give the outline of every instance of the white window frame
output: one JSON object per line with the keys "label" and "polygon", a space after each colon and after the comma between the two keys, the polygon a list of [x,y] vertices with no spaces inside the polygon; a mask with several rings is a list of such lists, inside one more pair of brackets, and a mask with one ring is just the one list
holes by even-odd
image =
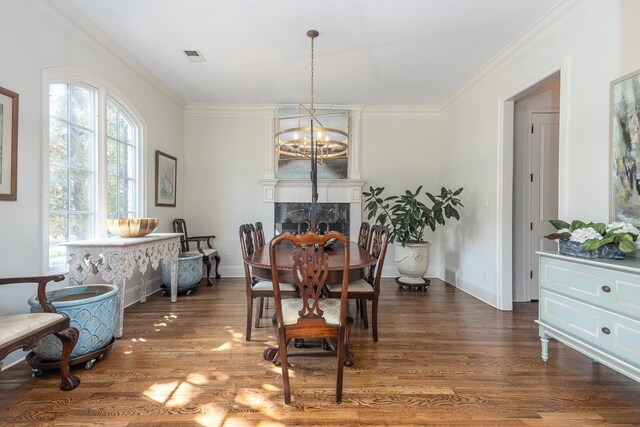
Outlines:
{"label": "white window frame", "polygon": [[41,269],[43,274],[68,273],[68,268],[66,264],[62,267],[49,267],[49,227],[50,141],[49,85],[55,83],[66,83],[87,87],[96,90],[95,132],[94,160],[95,166],[94,171],[95,175],[93,192],[94,198],[94,211],[93,238],[107,237],[106,221],[107,216],[106,177],[107,173],[106,162],[106,107],[107,99],[111,99],[124,111],[137,128],[136,189],[135,207],[139,217],[145,217],[147,207],[146,140],[146,125],[138,111],[134,108],[132,103],[114,87],[104,80],[90,73],[77,70],[55,68],[43,69],[42,84],[42,115],[43,119],[42,144],[42,238]]}

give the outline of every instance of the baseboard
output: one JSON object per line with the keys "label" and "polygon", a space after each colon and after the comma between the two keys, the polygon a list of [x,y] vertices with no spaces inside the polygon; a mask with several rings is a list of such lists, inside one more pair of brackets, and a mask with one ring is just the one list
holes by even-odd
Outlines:
{"label": "baseboard", "polygon": [[0,371],[1,372],[6,370],[20,363],[25,359],[27,352],[24,352],[24,356],[23,356],[16,360],[6,365],[3,365],[1,370]]}
{"label": "baseboard", "polygon": [[495,292],[482,287],[477,283],[470,280],[462,276],[458,276],[458,281],[457,288],[470,295],[488,304],[497,309],[497,296]]}
{"label": "baseboard", "polygon": [[[140,301],[140,284],[134,286],[125,290],[125,308],[126,308]],[[162,276],[157,276],[147,282],[147,297],[159,291],[162,284]],[[135,294],[134,296],[130,296],[131,294]]]}

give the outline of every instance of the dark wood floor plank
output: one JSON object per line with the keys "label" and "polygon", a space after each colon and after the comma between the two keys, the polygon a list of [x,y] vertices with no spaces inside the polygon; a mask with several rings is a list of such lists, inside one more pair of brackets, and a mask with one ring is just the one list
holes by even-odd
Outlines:
{"label": "dark wood floor plank", "polygon": [[380,341],[375,343],[357,318],[350,343],[356,356],[355,367],[345,369],[343,403],[335,406],[335,357],[319,348],[291,349],[292,406],[282,404],[281,369],[262,360],[263,348],[276,343],[270,321],[273,303],[249,343],[244,340],[245,306],[243,279],[222,279],[190,296],[181,296],[175,305],[159,295],[125,310],[125,335],[93,370],[74,369],[83,382],[74,392],[59,392],[56,374],[33,379],[25,362],[0,374],[0,425],[68,425],[156,426],[192,425],[201,426],[246,425],[388,425],[493,426],[640,425],[640,384],[556,342],[551,342],[549,363],[542,363],[536,324],[537,304],[516,304],[514,312],[500,312],[435,279],[427,293],[400,291],[392,280],[384,279],[379,317]]}

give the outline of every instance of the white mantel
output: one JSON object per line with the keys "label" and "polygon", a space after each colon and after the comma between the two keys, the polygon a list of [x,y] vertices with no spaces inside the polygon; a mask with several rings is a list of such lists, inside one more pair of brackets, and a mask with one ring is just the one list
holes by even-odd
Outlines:
{"label": "white mantel", "polygon": [[[261,179],[260,182],[263,187],[263,199],[262,220],[265,231],[265,236],[269,239],[273,237],[273,226],[275,219],[275,203],[311,203],[311,180],[295,180]],[[318,180],[318,203],[350,203],[350,234],[352,238],[358,235],[360,225],[362,221],[362,189],[366,181],[351,179],[337,179],[333,180]]]}

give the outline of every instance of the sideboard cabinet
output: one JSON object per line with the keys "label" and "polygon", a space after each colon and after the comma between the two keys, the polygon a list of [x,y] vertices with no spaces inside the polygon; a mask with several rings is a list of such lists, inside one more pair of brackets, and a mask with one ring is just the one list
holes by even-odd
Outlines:
{"label": "sideboard cabinet", "polygon": [[542,359],[546,362],[549,356],[548,351],[549,338],[553,338],[635,380],[640,382],[640,259],[627,259],[621,261],[572,257],[549,252],[536,252],[540,257],[540,283],[539,318],[536,322],[539,326],[539,333],[542,346]]}

